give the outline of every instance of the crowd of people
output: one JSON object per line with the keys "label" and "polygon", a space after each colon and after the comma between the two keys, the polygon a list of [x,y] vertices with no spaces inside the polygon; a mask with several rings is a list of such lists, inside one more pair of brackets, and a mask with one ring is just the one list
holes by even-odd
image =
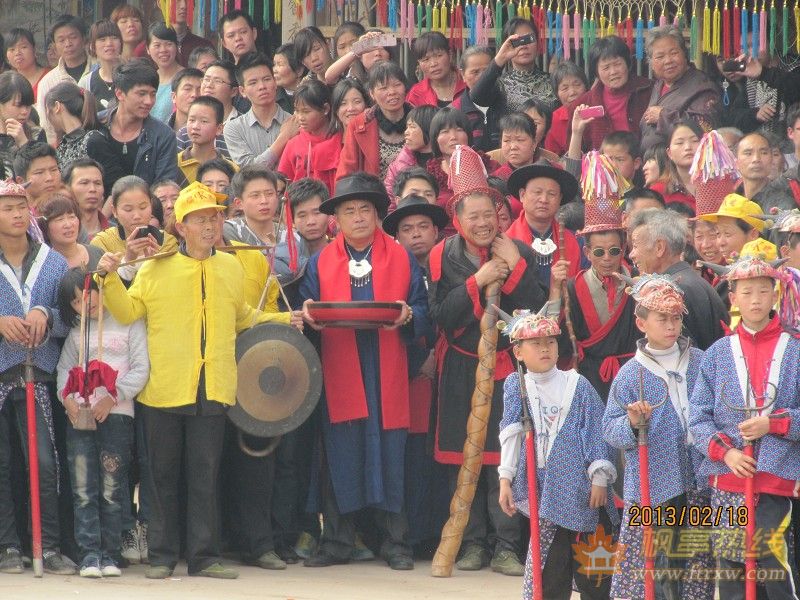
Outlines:
{"label": "crowd of people", "polygon": [[[569,598],[574,580],[586,598],[643,598],[643,536],[630,517],[641,501],[635,431],[649,421],[653,507],[744,506],[742,478],[753,477],[760,500],[754,518],[781,531],[762,560],[785,575],[764,585],[770,598],[789,598],[796,575],[793,504],[797,496],[797,340],[786,310],[776,311],[776,282],[791,290],[800,259],[800,84],[788,57],[740,56],[734,73],[713,55],[694,66],[681,30],[669,24],[648,30],[645,50],[651,77],[639,76],[628,44],[616,35],[596,39],[583,66],[567,60],[542,66],[541,35],[533,21],[513,17],[495,47],[454,48],[441,32],[424,32],[411,43],[416,83],[400,65],[396,46],[382,46],[382,33],[347,21],[329,41],[315,26],[301,29],[286,43],[264,52],[252,16],[237,9],[223,15],[218,25],[221,49],[191,32],[180,0],[172,24],[147,24],[138,8],[124,4],[90,26],[70,14],[56,18],[47,36],[58,62],[42,67],[31,31],[6,31],[0,61],[0,373],[0,573],[22,573],[29,542],[25,494],[26,410],[23,376],[27,352],[33,355],[45,571],[111,578],[129,564],[148,562],[147,578],[168,578],[183,557],[191,575],[233,579],[239,574],[220,559],[224,550],[262,568],[323,567],[379,557],[395,570],[410,569],[436,547],[462,463],[488,291],[498,289],[498,309],[513,316],[498,344],[482,469],[455,566],[522,577],[530,594],[531,564],[525,565],[528,504],[516,361],[524,363],[537,441],[545,598]],[[321,356],[324,393],[314,414],[265,457],[244,452],[225,411],[236,399],[235,335],[267,321],[304,331]],[[313,318],[314,301],[399,301],[398,319],[380,330],[331,329]],[[618,569],[597,585],[572,564],[573,542],[595,533],[598,524],[619,538]],[[742,549],[717,543],[680,561],[662,547],[666,560],[685,569],[743,566]],[[698,149],[713,138],[731,165],[713,194],[699,172]],[[613,210],[599,213],[589,190],[598,163],[619,186]],[[102,360],[116,371],[115,384],[76,388],[74,368]],[[668,597],[713,598],[715,581],[662,581]],[[765,415],[744,417],[725,402],[748,402],[752,393],[759,407],[775,402]],[[726,598],[742,597],[740,581],[718,583]],[[744,442],[757,444],[757,461],[741,452]],[[89,409],[95,426],[77,427]]]}

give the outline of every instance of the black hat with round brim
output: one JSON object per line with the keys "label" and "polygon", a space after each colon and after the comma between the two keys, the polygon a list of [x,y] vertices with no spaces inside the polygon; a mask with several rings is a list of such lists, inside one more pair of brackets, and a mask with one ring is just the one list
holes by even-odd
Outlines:
{"label": "black hat with round brim", "polygon": [[559,184],[562,194],[561,205],[573,201],[579,192],[579,184],[576,178],[565,170],[546,164],[537,163],[532,165],[521,167],[515,170],[508,179],[508,192],[518,198],[519,192],[531,179],[540,178],[546,178],[554,180]]}
{"label": "black hat with round brim", "polygon": [[385,232],[394,237],[396,236],[401,220],[409,216],[416,215],[421,215],[428,216],[432,221],[434,225],[441,229],[449,223],[449,218],[445,210],[437,204],[432,204],[420,196],[415,195],[411,195],[401,200],[397,209],[388,215],[383,221],[382,226]]}
{"label": "black hat with round brim", "polygon": [[[325,214],[333,215],[337,206],[343,202],[351,200],[361,200],[370,202],[375,206],[380,216],[385,215],[389,205],[389,199],[385,190],[381,184],[373,186],[356,175],[343,177],[336,182],[335,189],[335,194],[329,199],[320,204],[319,211]],[[366,187],[363,183],[367,183]]]}

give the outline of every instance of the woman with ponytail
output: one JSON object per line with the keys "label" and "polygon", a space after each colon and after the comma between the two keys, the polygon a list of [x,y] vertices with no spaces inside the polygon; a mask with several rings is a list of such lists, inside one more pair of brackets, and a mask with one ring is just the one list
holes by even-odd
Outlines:
{"label": "woman with ponytail", "polygon": [[86,149],[90,133],[101,126],[97,119],[97,108],[94,96],[91,92],[78,86],[71,82],[63,82],[50,89],[45,97],[45,105],[48,120],[52,125],[60,142],[56,149],[56,155],[59,167],[62,173],[70,161],[87,156]]}

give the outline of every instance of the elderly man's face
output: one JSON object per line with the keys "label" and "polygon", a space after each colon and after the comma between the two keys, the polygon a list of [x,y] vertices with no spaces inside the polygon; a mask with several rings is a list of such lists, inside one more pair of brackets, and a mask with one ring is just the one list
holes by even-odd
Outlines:
{"label": "elderly man's face", "polygon": [[339,228],[344,236],[346,241],[351,244],[362,244],[373,238],[379,221],[376,208],[372,203],[364,200],[350,200],[341,203],[335,210],[335,214]]}
{"label": "elderly man's face", "polygon": [[656,244],[651,240],[647,228],[643,226],[639,226],[632,231],[631,238],[631,246],[630,259],[636,266],[640,273],[645,274],[653,273],[658,260]]}

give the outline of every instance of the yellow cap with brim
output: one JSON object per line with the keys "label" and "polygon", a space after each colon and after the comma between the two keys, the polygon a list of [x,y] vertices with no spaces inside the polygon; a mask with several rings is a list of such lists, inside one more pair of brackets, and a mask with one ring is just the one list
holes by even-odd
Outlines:
{"label": "yellow cap with brim", "polygon": [[767,223],[763,220],[756,217],[763,214],[761,207],[756,203],[739,194],[728,194],[724,199],[718,211],[714,213],[698,216],[698,219],[716,223],[719,217],[727,217],[743,220],[760,232],[764,230]]}
{"label": "yellow cap with brim", "polygon": [[176,222],[182,222],[186,215],[197,211],[211,208],[221,211],[225,211],[225,207],[219,203],[228,198],[225,194],[216,193],[207,186],[199,182],[194,182],[181,190],[174,204],[174,211]]}

